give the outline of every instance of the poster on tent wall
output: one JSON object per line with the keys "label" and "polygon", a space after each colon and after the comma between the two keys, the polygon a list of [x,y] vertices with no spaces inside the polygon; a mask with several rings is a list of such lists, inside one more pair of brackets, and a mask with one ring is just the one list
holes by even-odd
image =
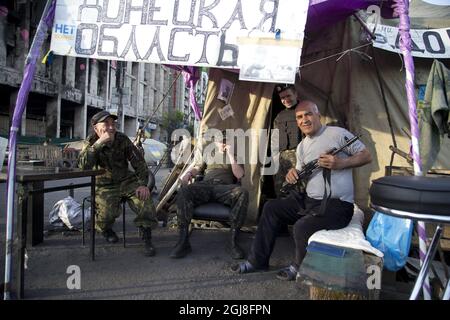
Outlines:
{"label": "poster on tent wall", "polygon": [[[437,59],[442,58],[450,58],[450,28],[444,28],[440,29],[411,29],[410,31],[412,43],[412,56],[416,57]],[[375,32],[376,38],[373,43],[374,47],[394,52],[400,53],[399,34],[398,28],[385,25],[377,25]],[[369,28],[373,29],[374,24],[368,24]]]}
{"label": "poster on tent wall", "polygon": [[240,52],[238,60],[238,64],[240,68],[239,80],[280,83],[289,83],[293,84],[295,81],[295,77],[300,60],[302,41],[298,40],[293,40],[266,38],[238,38]]}
{"label": "poster on tent wall", "polygon": [[274,34],[275,30],[280,30],[281,36],[291,39],[302,39],[308,6],[308,1],[287,0],[216,0],[212,1],[184,0],[73,0],[57,0],[57,4],[51,42],[51,49],[55,54],[90,58],[198,66],[229,68],[236,68],[239,51],[237,37],[246,36],[257,31]]}

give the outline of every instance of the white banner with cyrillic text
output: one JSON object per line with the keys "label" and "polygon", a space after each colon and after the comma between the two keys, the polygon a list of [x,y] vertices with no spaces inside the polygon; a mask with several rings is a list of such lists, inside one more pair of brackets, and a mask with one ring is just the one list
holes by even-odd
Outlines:
{"label": "white banner with cyrillic text", "polygon": [[51,49],[55,54],[102,59],[185,65],[236,68],[239,49],[237,42],[237,37],[245,37],[256,32],[271,33],[275,36],[278,28],[281,39],[302,40],[308,8],[308,1],[288,0],[95,0],[58,0],[52,34]]}

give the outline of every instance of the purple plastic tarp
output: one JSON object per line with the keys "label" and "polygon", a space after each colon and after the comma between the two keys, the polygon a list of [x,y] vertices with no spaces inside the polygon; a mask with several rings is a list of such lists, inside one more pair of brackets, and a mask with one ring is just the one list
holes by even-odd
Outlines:
{"label": "purple plastic tarp", "polygon": [[382,18],[392,18],[392,7],[393,1],[369,0],[310,0],[310,2],[305,30],[307,32],[314,32],[334,24],[345,19],[350,15],[362,9],[366,9],[372,5],[380,6]]}

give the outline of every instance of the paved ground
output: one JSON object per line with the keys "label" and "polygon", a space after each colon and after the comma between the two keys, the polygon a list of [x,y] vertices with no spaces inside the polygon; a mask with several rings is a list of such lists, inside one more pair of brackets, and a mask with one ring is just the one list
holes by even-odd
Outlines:
{"label": "paved ground", "polygon": [[[129,248],[101,243],[97,247],[97,261],[91,262],[88,258],[88,249],[81,248],[73,240],[69,247],[66,240],[59,245],[50,239],[44,246],[30,250],[26,280],[26,299],[33,299],[199,299],[236,299],[240,300],[251,299],[259,300],[274,299],[306,299],[306,291],[298,289],[294,282],[286,283],[276,280],[274,272],[237,276],[229,272],[229,267],[233,262],[226,253],[224,244],[228,237],[224,232],[206,231],[195,232],[192,238],[193,253],[184,259],[174,260],[167,257],[176,240],[176,233],[162,230],[155,235],[155,242],[158,252],[157,256],[148,259],[141,255],[142,246],[135,236],[132,244]],[[69,276],[66,271],[70,265],[78,265],[81,270],[81,290],[69,290],[66,283]],[[275,264],[283,267],[283,258],[275,257]],[[289,241],[281,241],[280,245],[285,245]]]}
{"label": "paved ground", "polygon": [[[193,252],[184,259],[169,259],[170,251],[177,241],[177,231],[161,227],[154,231],[153,240],[158,254],[154,257],[146,257],[142,255],[143,245],[133,224],[134,213],[127,209],[126,221],[128,246],[124,249],[121,243],[107,244],[102,237],[97,237],[96,262],[89,261],[89,246],[81,247],[81,233],[46,233],[44,243],[28,249],[27,267],[25,275],[25,299],[151,299],[238,300],[301,300],[310,298],[308,289],[293,282],[283,282],[275,278],[276,270],[289,264],[293,251],[293,240],[289,237],[279,237],[272,257],[270,271],[246,275],[235,275],[228,268],[237,261],[231,259],[228,252],[229,234],[226,230],[194,230],[191,237]],[[407,299],[412,284],[396,282],[394,273],[383,272],[381,299]],[[5,184],[1,183],[0,188],[0,220],[0,261],[1,283],[4,277],[5,235],[6,212]],[[66,191],[45,194],[45,229],[49,227],[47,215],[55,202],[67,196]],[[71,266],[79,267],[81,275],[81,289],[68,289],[67,282],[72,273],[66,273]],[[241,237],[242,246],[248,251],[254,234],[244,232]],[[89,188],[76,189],[74,197],[79,202],[89,194]],[[169,173],[169,169],[161,169],[156,176],[156,182],[159,191],[163,178]],[[76,183],[84,181],[83,179],[45,183],[47,187],[63,183]],[[118,219],[114,228],[122,239],[122,220]]]}
{"label": "paved ground", "polygon": [[[192,299],[196,300],[215,299],[291,300],[308,298],[307,288],[299,288],[295,282],[286,283],[275,278],[275,270],[284,266],[289,262],[293,248],[292,240],[288,237],[279,238],[271,264],[272,271],[241,276],[234,274],[228,269],[235,261],[230,258],[228,253],[229,233],[222,230],[194,230],[191,237],[193,253],[183,259],[171,259],[168,254],[177,241],[177,231],[161,227],[154,232],[154,244],[157,250],[157,256],[148,258],[142,255],[143,245],[133,224],[133,213],[127,209],[127,237],[128,247],[124,249],[121,243],[110,245],[98,236],[95,263],[89,260],[89,247],[81,247],[81,236],[77,233],[50,233],[46,235],[44,243],[29,249],[27,267],[25,275],[25,299]],[[71,274],[66,273],[69,266],[79,266],[81,273],[81,290],[71,290],[67,288],[67,280]],[[6,210],[0,210],[0,269],[2,277],[4,273],[4,250]],[[45,213],[49,212],[55,202],[67,196],[67,191],[45,194]],[[242,244],[244,248],[249,249],[253,237],[252,233],[242,233]],[[86,188],[75,191],[75,199],[80,202],[90,191]],[[157,175],[157,186],[161,186],[161,181],[168,173],[169,169],[161,169]],[[121,238],[121,219],[117,219],[115,229]],[[0,208],[6,208],[4,196],[0,200]],[[4,195],[5,184],[0,184],[0,194]],[[46,187],[55,185],[49,182]],[[48,228],[48,218],[45,224]]]}

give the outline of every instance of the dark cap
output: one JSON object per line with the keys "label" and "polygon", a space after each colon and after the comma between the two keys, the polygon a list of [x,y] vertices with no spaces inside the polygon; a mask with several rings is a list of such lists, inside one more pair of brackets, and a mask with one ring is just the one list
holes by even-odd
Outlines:
{"label": "dark cap", "polygon": [[296,90],[294,85],[292,84],[280,84],[275,86],[275,91],[276,89],[277,93],[280,93],[288,89],[292,89],[295,93]]}
{"label": "dark cap", "polygon": [[107,111],[104,110],[97,113],[92,117],[91,122],[91,123],[93,126],[97,124],[98,123],[105,121],[106,119],[110,117],[116,120],[119,118],[117,116],[112,114]]}

